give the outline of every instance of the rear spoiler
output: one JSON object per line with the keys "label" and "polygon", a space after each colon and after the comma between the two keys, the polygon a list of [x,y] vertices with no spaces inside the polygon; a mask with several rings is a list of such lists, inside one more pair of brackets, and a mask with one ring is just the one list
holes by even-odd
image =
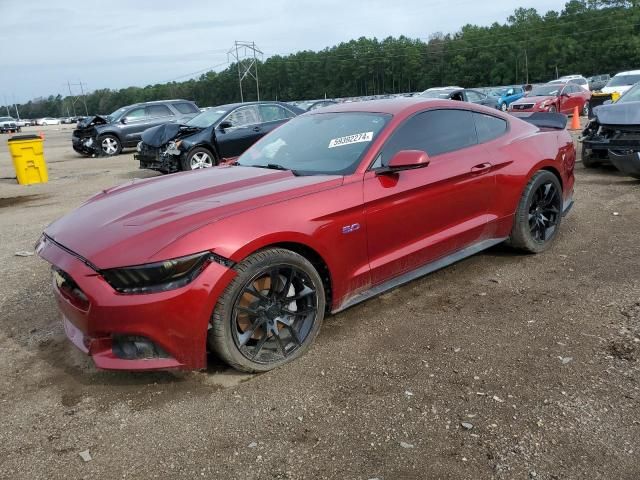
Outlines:
{"label": "rear spoiler", "polygon": [[521,119],[540,128],[565,129],[568,119],[566,115],[558,113],[537,112],[531,113],[517,113],[513,112],[512,115]]}

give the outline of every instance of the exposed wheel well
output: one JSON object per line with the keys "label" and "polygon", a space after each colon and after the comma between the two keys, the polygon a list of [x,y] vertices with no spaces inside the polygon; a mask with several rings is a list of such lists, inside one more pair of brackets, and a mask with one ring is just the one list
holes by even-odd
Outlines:
{"label": "exposed wheel well", "polygon": [[320,254],[313,249],[304,244],[292,242],[284,242],[266,246],[262,249],[275,248],[282,248],[290,250],[306,258],[317,270],[322,280],[325,291],[326,303],[326,311],[330,312],[332,308],[332,283],[331,274],[326,263]]}
{"label": "exposed wheel well", "polygon": [[545,170],[550,172],[554,174],[557,178],[559,182],[562,189],[564,190],[564,186],[563,183],[562,178],[558,170],[553,167],[547,166],[548,167],[544,167],[540,170]]}

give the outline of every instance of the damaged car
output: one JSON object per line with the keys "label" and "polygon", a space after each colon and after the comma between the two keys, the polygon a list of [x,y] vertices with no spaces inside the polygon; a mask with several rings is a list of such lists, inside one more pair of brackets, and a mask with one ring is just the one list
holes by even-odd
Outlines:
{"label": "damaged car", "polygon": [[183,124],[172,123],[150,128],[143,133],[134,158],[140,162],[140,168],[156,170],[165,173],[171,173],[211,167],[236,158],[260,138],[304,111],[294,106],[279,102],[251,102],[219,106],[206,110]]}
{"label": "damaged car", "polygon": [[117,110],[110,115],[87,117],[78,122],[77,126],[72,135],[72,145],[74,150],[83,155],[92,157],[101,156],[111,156],[120,154],[123,148],[135,147],[140,140],[142,132],[151,127],[174,122],[182,123],[192,118],[200,112],[195,103],[185,100],[169,100],[142,103],[126,106]]}
{"label": "damaged car", "polygon": [[582,156],[583,164],[587,169],[603,164],[612,164],[620,171],[632,177],[640,179],[640,82],[638,82],[615,103],[609,102],[594,109],[594,116],[583,131],[582,142]]}

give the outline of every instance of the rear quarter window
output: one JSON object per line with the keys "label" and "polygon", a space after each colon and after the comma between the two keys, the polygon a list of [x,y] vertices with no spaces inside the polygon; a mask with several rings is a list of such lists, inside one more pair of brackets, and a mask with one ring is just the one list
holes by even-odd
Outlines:
{"label": "rear quarter window", "polygon": [[499,137],[507,132],[508,124],[505,120],[489,115],[474,112],[473,115],[478,137],[478,142],[481,143],[487,142]]}
{"label": "rear quarter window", "polygon": [[194,105],[190,103],[185,102],[183,103],[174,103],[173,105],[176,110],[182,114],[200,113],[199,109]]}

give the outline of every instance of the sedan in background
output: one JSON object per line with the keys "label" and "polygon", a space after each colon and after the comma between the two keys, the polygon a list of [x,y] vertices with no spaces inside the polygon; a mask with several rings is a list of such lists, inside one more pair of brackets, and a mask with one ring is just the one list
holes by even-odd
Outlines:
{"label": "sedan in background", "polygon": [[502,87],[489,90],[488,95],[498,98],[495,107],[505,112],[507,111],[510,104],[515,101],[523,97],[525,94],[524,90],[522,86],[509,86],[505,87]]}
{"label": "sedan in background", "polygon": [[490,94],[489,95],[477,90],[471,89],[465,89],[457,87],[446,87],[442,88],[432,88],[425,91],[418,96],[424,98],[443,99],[447,99],[472,103],[495,108],[498,103],[498,97]]}
{"label": "sedan in background", "polygon": [[628,90],[636,83],[640,82],[640,70],[634,70],[632,71],[627,71],[616,74],[606,85],[602,90],[602,93],[610,93],[608,94],[616,93],[620,95],[624,94]]}
{"label": "sedan in background", "polygon": [[52,125],[58,125],[61,123],[60,120],[61,119],[49,117],[45,117],[45,118],[40,119],[37,121],[37,125],[43,125],[41,126]]}
{"label": "sedan in background", "polygon": [[583,88],[576,84],[565,82],[563,83],[551,83],[535,86],[528,95],[512,103],[509,108],[509,112],[544,112],[572,114],[576,106],[581,115],[588,115],[591,92]]}
{"label": "sedan in background", "polygon": [[211,167],[236,158],[260,138],[305,111],[291,105],[279,102],[250,102],[246,103],[223,105],[206,110],[183,124],[171,123],[145,130],[137,147],[138,153],[133,157],[140,162],[140,168],[152,169],[166,173],[193,170]]}
{"label": "sedan in background", "polygon": [[101,191],[72,212],[46,228],[36,247],[36,253],[53,265],[53,287],[67,336],[79,349],[90,355],[98,368],[119,370],[204,369],[207,365],[207,347],[234,368],[250,372],[267,371],[297,359],[311,348],[326,314],[339,311],[505,241],[513,247],[534,254],[549,249],[558,235],[563,216],[571,208],[574,180],[575,149],[563,115],[535,114],[523,119],[471,103],[405,98],[330,106],[294,118],[251,146],[235,164],[141,180]]}

